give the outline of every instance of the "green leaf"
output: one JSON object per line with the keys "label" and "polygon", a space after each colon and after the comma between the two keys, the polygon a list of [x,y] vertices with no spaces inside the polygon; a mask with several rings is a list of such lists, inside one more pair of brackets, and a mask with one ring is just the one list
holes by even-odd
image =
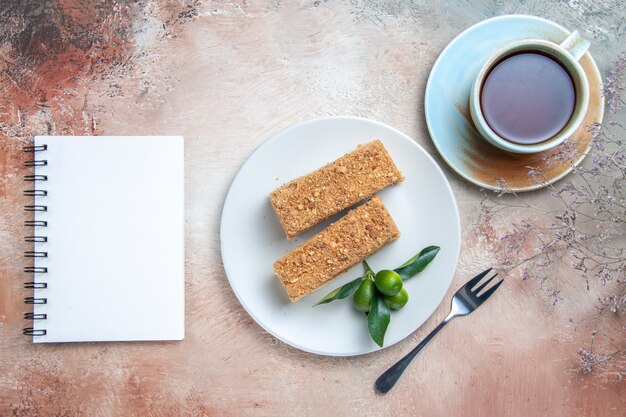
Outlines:
{"label": "green leaf", "polygon": [[369,333],[374,342],[381,347],[383,347],[385,333],[390,322],[391,315],[390,310],[387,304],[376,290],[373,295],[370,307],[370,310],[367,316],[367,321]]}
{"label": "green leaf", "polygon": [[412,277],[426,268],[426,267],[435,257],[440,250],[440,247],[436,246],[429,246],[424,248],[421,252],[410,259],[399,267],[394,270],[396,272],[401,276],[404,281]]}
{"label": "green leaf", "polygon": [[357,290],[361,283],[364,278],[360,277],[334,290],[328,294],[313,307],[318,305],[328,303],[335,300],[345,298],[353,294]]}

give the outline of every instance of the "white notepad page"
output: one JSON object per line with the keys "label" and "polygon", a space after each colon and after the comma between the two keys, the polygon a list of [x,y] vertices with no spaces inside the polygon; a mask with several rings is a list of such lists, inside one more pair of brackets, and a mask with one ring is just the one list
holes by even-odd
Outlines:
{"label": "white notepad page", "polygon": [[181,340],[184,336],[184,145],[182,137],[81,137],[37,136],[34,145],[47,145],[47,150],[35,153],[35,160],[47,160],[47,166],[36,167],[35,174],[48,176],[47,182],[37,182],[35,188],[48,190],[48,196],[36,198],[35,204],[47,206],[47,212],[35,212],[35,220],[46,220],[49,226],[35,228],[33,235],[49,237],[47,242],[35,244],[35,250],[48,252],[47,258],[35,258],[35,266],[48,267],[48,274],[35,274],[35,281],[48,283],[47,289],[34,289],[35,297],[46,299],[46,304],[34,304],[34,313],[47,314],[46,320],[34,320],[32,328],[46,330],[46,336],[33,336],[33,342],[121,341],[144,340]]}

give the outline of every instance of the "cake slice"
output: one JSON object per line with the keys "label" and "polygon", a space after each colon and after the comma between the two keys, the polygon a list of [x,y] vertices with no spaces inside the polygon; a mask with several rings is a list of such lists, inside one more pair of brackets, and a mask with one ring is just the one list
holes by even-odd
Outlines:
{"label": "cake slice", "polygon": [[402,181],[404,178],[380,140],[376,140],[360,146],[355,150],[315,171],[294,180],[273,191],[270,195],[270,202],[286,234],[287,238],[291,238],[305,231],[335,214],[352,206],[388,186]]}
{"label": "cake slice", "polygon": [[287,292],[290,299],[294,302],[316,290],[343,272],[399,237],[400,233],[392,218],[379,197],[373,196],[368,202],[350,211],[343,217],[274,263],[274,270]]}

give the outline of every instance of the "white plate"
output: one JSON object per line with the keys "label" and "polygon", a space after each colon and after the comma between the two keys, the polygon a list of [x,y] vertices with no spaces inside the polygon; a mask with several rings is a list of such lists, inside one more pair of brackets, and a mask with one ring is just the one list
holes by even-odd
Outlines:
{"label": "white plate", "polygon": [[379,137],[407,179],[378,193],[401,231],[401,237],[369,258],[368,262],[374,270],[397,267],[428,245],[437,245],[442,248],[435,260],[420,274],[405,283],[411,299],[404,309],[393,313],[385,339],[385,347],[391,346],[415,331],[433,312],[446,294],[453,278],[460,250],[460,226],[458,210],[451,188],[442,171],[427,152],[406,135],[382,123],[356,117],[332,117],[311,120],[291,127],[275,135],[256,150],[241,168],[231,186],[225,201],[221,221],[221,246],[224,268],[234,292],[245,309],[264,329],[285,343],[305,351],[323,355],[344,356],[363,354],[381,349],[369,337],[364,314],[353,309],[350,298],[315,307],[311,307],[331,290],[363,274],[363,266],[357,265],[319,290],[295,303],[290,302],[272,267],[276,260],[327,226],[326,222],[291,240],[287,240],[269,201],[269,193],[284,183],[314,170],[355,149],[357,145]]}

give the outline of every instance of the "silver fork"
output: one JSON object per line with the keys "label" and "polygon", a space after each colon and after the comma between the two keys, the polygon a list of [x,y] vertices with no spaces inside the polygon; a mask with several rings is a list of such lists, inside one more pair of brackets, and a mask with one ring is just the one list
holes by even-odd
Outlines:
{"label": "silver fork", "polygon": [[499,274],[496,273],[478,287],[474,289],[482,278],[486,276],[493,268],[489,268],[470,280],[456,292],[452,299],[451,311],[447,317],[417,346],[403,358],[393,365],[376,380],[375,384],[375,388],[378,393],[385,394],[392,389],[403,373],[412,361],[423,348],[425,348],[438,332],[450,321],[455,317],[467,315],[476,309],[494,293],[498,287],[502,284],[503,280],[498,281],[490,288],[479,295],[479,293]]}

